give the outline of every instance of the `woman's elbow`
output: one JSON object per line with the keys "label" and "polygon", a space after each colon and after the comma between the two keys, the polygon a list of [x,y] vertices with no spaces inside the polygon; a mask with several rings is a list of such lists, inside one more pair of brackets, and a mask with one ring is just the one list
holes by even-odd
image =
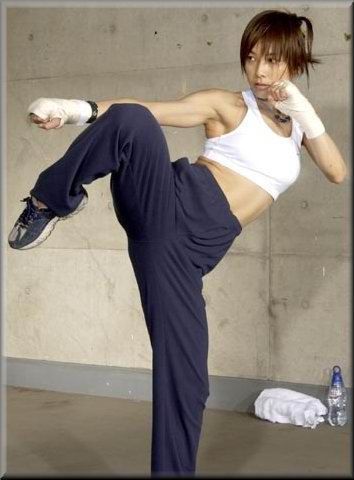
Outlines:
{"label": "woman's elbow", "polygon": [[346,169],[340,172],[339,172],[331,178],[331,182],[336,184],[340,184],[344,181],[347,176],[347,171]]}

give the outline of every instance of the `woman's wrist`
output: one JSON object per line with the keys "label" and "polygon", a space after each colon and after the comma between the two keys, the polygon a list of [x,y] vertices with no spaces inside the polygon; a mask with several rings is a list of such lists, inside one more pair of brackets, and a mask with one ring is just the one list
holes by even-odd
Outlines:
{"label": "woman's wrist", "polygon": [[300,125],[309,140],[310,139],[317,138],[325,132],[325,128],[323,123],[319,117],[313,109],[313,112],[308,113],[308,112],[304,115],[302,123],[299,122]]}
{"label": "woman's wrist", "polygon": [[88,101],[84,100],[71,99],[69,100],[64,100],[67,117],[65,120],[65,124],[71,124],[79,126],[85,125],[91,119],[93,112],[92,106]]}
{"label": "woman's wrist", "polygon": [[98,112],[98,108],[96,102],[89,100],[85,100],[72,99],[68,100],[63,100],[64,104],[64,109],[67,116],[64,123],[78,126],[82,126],[88,123],[92,123],[96,120]]}
{"label": "woman's wrist", "polygon": [[97,118],[98,114],[98,106],[96,102],[90,100],[86,100],[86,102],[90,105],[91,109],[91,114],[90,118],[86,121],[86,123],[90,123],[94,122]]}

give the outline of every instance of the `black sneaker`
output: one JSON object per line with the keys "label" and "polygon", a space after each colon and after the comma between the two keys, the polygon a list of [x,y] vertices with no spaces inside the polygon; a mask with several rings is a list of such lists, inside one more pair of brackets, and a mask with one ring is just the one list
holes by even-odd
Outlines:
{"label": "black sneaker", "polygon": [[46,240],[53,230],[56,224],[60,220],[65,220],[76,214],[84,208],[88,201],[88,194],[85,192],[84,196],[77,208],[69,214],[63,217],[58,217],[50,208],[39,208],[35,206],[30,196],[20,201],[27,202],[27,206],[21,214],[9,235],[8,242],[11,248],[22,250],[33,248],[37,246]]}

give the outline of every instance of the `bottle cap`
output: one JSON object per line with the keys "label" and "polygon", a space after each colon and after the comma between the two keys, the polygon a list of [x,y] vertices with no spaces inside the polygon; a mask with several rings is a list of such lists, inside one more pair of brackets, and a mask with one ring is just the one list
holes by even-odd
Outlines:
{"label": "bottle cap", "polygon": [[332,372],[332,379],[331,384],[334,385],[343,385],[343,381],[341,373],[341,368],[338,366],[334,366]]}

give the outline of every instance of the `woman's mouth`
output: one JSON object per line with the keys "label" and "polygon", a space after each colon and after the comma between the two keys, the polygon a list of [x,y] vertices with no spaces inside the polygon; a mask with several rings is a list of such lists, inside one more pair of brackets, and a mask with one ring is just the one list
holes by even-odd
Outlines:
{"label": "woman's mouth", "polygon": [[255,83],[255,87],[258,89],[264,90],[268,88],[270,86],[266,84]]}

